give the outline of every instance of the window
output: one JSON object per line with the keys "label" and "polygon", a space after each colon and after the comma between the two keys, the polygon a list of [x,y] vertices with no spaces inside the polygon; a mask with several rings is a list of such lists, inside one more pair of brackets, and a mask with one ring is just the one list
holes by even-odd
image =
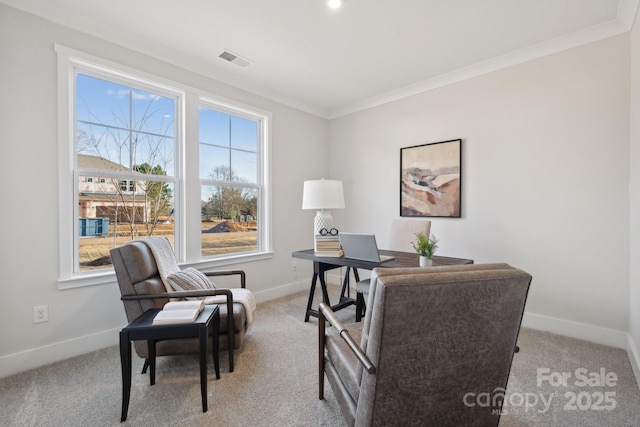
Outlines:
{"label": "window", "polygon": [[261,138],[262,118],[227,109],[215,104],[203,102],[199,110],[199,170],[201,186],[202,223],[201,252],[203,256],[211,256],[242,252],[252,252],[261,249],[260,232],[262,216],[258,214],[261,205],[262,183],[259,165]]}
{"label": "window", "polygon": [[166,236],[173,244],[179,263],[212,267],[270,257],[269,180],[268,134],[270,114],[217,98],[209,93],[57,45],[59,82],[60,158],[59,196],[60,204],[60,284],[62,288],[113,282],[113,272],[109,256],[110,249],[131,240],[151,236]]}
{"label": "window", "polygon": [[[112,76],[77,70],[75,74],[75,158],[76,172],[79,178],[78,196],[79,240],[75,266],[78,271],[110,268],[109,249],[130,240],[142,237],[163,235],[174,241],[174,227],[169,218],[174,206],[174,190],[176,182],[174,168],[176,147],[175,120],[179,95],[164,93],[156,88],[145,87],[120,77],[116,82]],[[112,239],[103,239],[111,234]]]}

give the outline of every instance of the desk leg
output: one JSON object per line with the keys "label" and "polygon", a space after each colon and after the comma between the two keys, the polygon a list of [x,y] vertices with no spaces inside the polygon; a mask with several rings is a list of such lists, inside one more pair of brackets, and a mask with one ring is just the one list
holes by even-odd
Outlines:
{"label": "desk leg", "polygon": [[211,330],[212,344],[213,358],[214,366],[216,377],[216,379],[220,379],[219,358],[219,325],[220,321],[219,310],[214,316],[212,323],[212,332]]}
{"label": "desk leg", "polygon": [[330,307],[331,306],[328,294],[327,287],[324,277],[325,270],[321,268],[320,267],[319,277],[320,283],[323,296],[323,301],[326,305]]}
{"label": "desk leg", "polygon": [[311,285],[308,301],[307,308],[304,321],[307,322],[309,321],[310,314],[312,307],[314,296],[316,286],[317,282],[318,274],[317,272],[314,272],[312,280]]}
{"label": "desk leg", "polygon": [[121,422],[126,421],[130,397],[131,381],[131,342],[130,344],[128,333],[121,331],[120,334],[120,351],[122,375],[123,390],[122,395],[122,403]]}
{"label": "desk leg", "polygon": [[207,359],[207,347],[208,329],[205,325],[199,328],[200,356],[200,376],[201,388],[202,402],[203,412],[207,412]]}

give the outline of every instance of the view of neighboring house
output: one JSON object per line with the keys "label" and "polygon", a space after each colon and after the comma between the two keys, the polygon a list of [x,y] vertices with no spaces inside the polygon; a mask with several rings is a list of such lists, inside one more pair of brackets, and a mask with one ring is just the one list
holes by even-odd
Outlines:
{"label": "view of neighboring house", "polygon": [[[119,180],[97,176],[81,176],[79,178],[79,218],[107,218],[111,222],[116,223],[126,221],[128,222],[130,217],[136,218],[136,222],[151,217],[151,201],[146,196],[145,181]],[[108,170],[128,172],[128,169],[121,165],[100,157],[78,154],[78,167],[82,169]]]}

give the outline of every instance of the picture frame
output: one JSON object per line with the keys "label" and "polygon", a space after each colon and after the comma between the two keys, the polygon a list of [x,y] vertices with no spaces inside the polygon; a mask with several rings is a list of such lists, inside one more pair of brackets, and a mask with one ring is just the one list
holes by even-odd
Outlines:
{"label": "picture frame", "polygon": [[462,143],[462,139],[451,140],[401,148],[400,153],[400,217],[442,217],[461,218]]}

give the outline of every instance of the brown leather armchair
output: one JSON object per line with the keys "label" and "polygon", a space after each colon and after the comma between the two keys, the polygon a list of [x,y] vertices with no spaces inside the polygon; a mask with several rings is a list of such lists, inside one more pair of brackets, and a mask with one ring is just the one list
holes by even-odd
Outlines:
{"label": "brown leather armchair", "polygon": [[[228,289],[195,290],[167,292],[159,273],[157,264],[152,252],[148,246],[141,241],[132,241],[120,247],[115,248],[110,251],[111,257],[118,282],[127,318],[130,323],[145,311],[151,308],[162,308],[172,298],[181,298],[201,296],[226,295],[226,303],[219,305],[220,315],[219,348],[229,350],[229,368],[232,373],[234,369],[234,349],[240,349],[248,327],[246,310],[242,304],[234,303],[232,290]],[[192,353],[199,353],[198,339],[176,339],[157,342],[156,347],[156,356]],[[238,275],[240,282],[240,288],[246,288],[245,272],[241,270],[225,270],[226,271],[203,272],[208,276],[219,276]],[[134,345],[136,352],[145,362],[142,373],[145,373],[149,365],[147,344],[143,342],[135,341]]]}
{"label": "brown leather armchair", "polygon": [[[371,285],[364,322],[342,325],[328,306],[320,304],[319,327],[319,398],[323,399],[325,374],[348,423],[352,426],[422,425],[498,425],[503,400],[531,278],[529,274],[505,264],[480,264],[427,268],[379,268],[372,271]],[[481,393],[489,393],[493,407],[478,397]]]}

